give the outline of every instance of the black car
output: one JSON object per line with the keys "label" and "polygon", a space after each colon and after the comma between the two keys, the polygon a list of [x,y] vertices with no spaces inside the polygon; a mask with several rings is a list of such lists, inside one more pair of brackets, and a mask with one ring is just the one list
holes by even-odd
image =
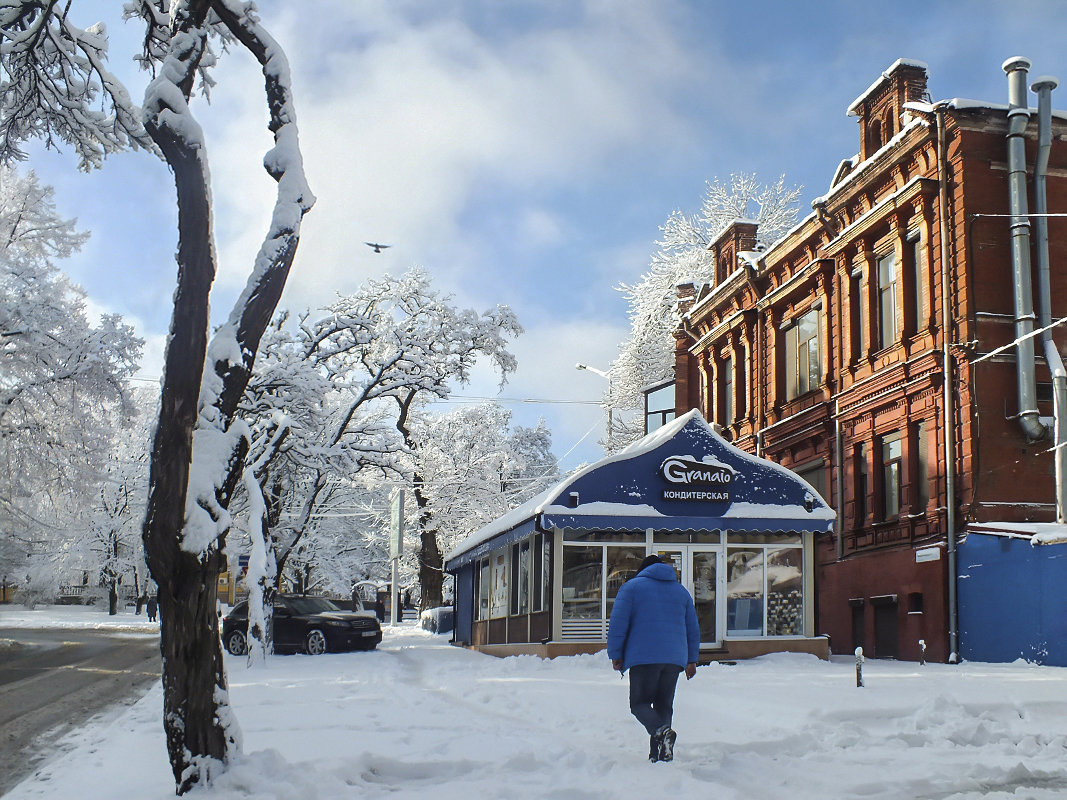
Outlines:
{"label": "black car", "polygon": [[[358,649],[373,650],[382,639],[381,626],[373,613],[344,611],[325,598],[291,595],[275,596],[273,608],[273,642],[275,652],[305,652],[316,656],[325,652]],[[231,654],[240,655],[247,653],[248,602],[244,601],[237,604],[223,620],[222,643]]]}

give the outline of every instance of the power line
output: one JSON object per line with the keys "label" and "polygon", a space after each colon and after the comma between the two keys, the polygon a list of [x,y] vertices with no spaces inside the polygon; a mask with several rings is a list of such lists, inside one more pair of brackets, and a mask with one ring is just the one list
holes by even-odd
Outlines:
{"label": "power line", "polygon": [[[534,404],[588,405],[602,406],[604,402],[596,400],[571,400],[540,398],[525,398],[461,395],[453,394],[446,398],[439,398],[433,402],[458,403],[469,401],[496,402],[511,403]],[[159,385],[159,378],[154,379],[134,377],[128,380]]]}
{"label": "power line", "polygon": [[536,404],[566,404],[593,405],[602,406],[604,402],[593,400],[562,400],[538,398],[521,398],[499,397],[479,396],[451,395],[447,398],[441,398],[435,402],[458,402],[468,400],[474,400],[490,402],[502,402]]}

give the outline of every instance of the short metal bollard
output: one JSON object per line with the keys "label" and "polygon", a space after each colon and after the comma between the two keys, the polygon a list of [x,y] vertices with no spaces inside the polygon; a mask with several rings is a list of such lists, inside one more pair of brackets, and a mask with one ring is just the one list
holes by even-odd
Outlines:
{"label": "short metal bollard", "polygon": [[857,647],[855,651],[856,661],[856,684],[857,688],[862,688],[864,685],[862,670],[864,659],[862,647]]}
{"label": "short metal bollard", "polygon": [[926,649],[926,645],[925,640],[919,639],[920,657],[919,661],[920,665],[925,665],[926,661],[925,656]]}

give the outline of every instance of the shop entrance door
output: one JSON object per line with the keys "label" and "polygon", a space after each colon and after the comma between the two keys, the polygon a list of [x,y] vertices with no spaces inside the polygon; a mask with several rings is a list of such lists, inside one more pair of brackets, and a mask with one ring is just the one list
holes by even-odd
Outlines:
{"label": "shop entrance door", "polygon": [[680,582],[693,596],[700,633],[701,646],[715,646],[719,644],[718,629],[719,608],[717,603],[718,591],[718,576],[722,573],[719,563],[722,551],[716,546],[683,544],[679,545],[655,545],[655,554],[669,560],[674,566]]}

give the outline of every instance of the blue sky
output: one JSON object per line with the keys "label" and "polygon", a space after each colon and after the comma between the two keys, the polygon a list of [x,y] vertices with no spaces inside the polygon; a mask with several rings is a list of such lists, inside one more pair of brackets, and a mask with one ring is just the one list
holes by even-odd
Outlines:
{"label": "blue sky", "polygon": [[[321,306],[369,277],[420,265],[461,304],[485,309],[500,303],[514,307],[527,331],[513,346],[520,364],[501,396],[564,402],[510,404],[520,425],[547,418],[564,469],[599,457],[605,414],[597,405],[604,379],[573,367],[578,360],[606,370],[627,330],[626,307],[616,285],[638,280],[653,253],[660,226],[674,209],[696,211],[707,181],[743,171],[804,186],[803,217],[812,199],[824,192],[838,163],[858,151],[857,126],[845,109],[898,57],[929,63],[931,95],[1006,102],[1005,58],[1023,54],[1034,61],[1033,73],[1067,77],[1067,3],[1048,2],[684,2],[680,0],[484,0],[429,2],[406,0],[260,0],[260,14],[291,59],[306,172],[319,202],[305,220],[300,250],[281,305],[294,311]],[[157,377],[174,284],[175,216],[173,186],[165,167],[144,152],[116,155],[94,174],[78,173],[72,155],[33,149],[30,164],[56,191],[59,210],[93,233],[84,251],[63,266],[99,309],[124,314],[148,341],[144,374]],[[226,315],[246,276],[268,221],[274,186],[259,164],[270,143],[258,69],[243,51],[222,56],[211,105],[197,104],[209,141],[220,271],[212,303],[217,318]],[[111,65],[136,98],[142,97],[147,77],[133,65],[140,27],[120,22],[121,0],[73,0],[70,16],[82,27],[103,20],[111,36]],[[496,394],[496,379],[487,371],[455,393],[467,398]],[[363,241],[389,242],[393,248],[375,255]]]}

